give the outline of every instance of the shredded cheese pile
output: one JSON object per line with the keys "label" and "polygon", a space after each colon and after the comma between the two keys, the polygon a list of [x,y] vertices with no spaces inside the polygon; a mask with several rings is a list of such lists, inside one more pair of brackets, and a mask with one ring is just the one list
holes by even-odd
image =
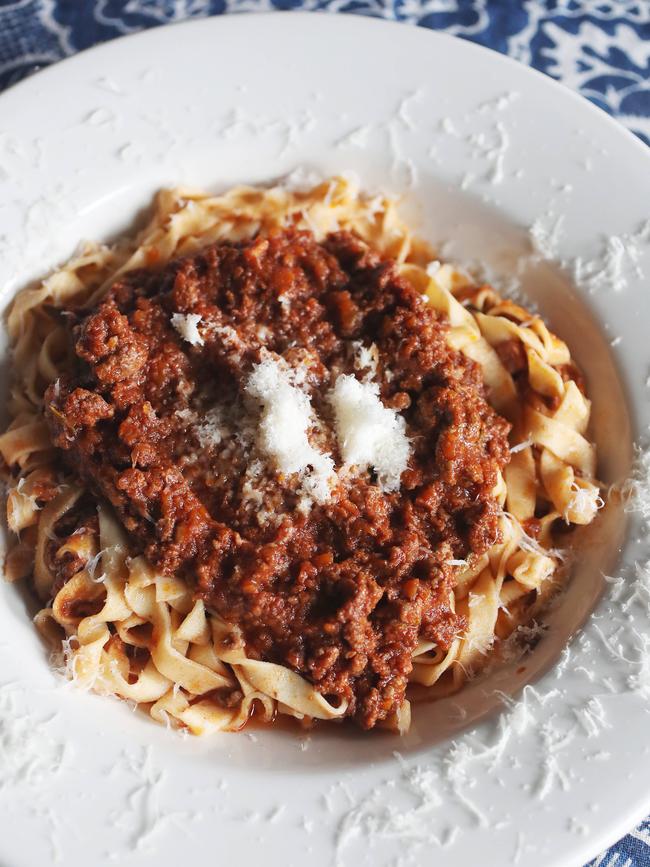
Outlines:
{"label": "shredded cheese pile", "polygon": [[287,474],[299,473],[305,491],[319,503],[329,499],[331,487],[334,480],[334,462],[331,456],[318,451],[309,441],[308,431],[316,425],[310,400],[307,394],[294,384],[290,369],[276,359],[270,357],[255,365],[244,389],[248,395],[259,402],[262,407],[257,436],[259,450],[270,458],[279,472]]}
{"label": "shredded cheese pile", "polygon": [[405,419],[395,411],[384,406],[381,401],[377,384],[370,382],[361,382],[353,376],[343,375],[338,377],[330,397],[335,416],[335,426],[342,458],[347,466],[355,466],[360,469],[372,468],[376,472],[380,486],[386,493],[399,489],[401,475],[407,467],[411,448],[406,432]]}

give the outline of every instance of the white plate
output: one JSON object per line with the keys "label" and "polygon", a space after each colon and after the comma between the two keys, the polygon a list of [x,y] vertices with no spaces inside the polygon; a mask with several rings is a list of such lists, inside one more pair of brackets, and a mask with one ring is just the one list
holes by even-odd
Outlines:
{"label": "white plate", "polygon": [[[109,43],[39,74],[0,97],[0,261],[5,303],[16,288],[67,257],[81,237],[106,238],[126,229],[157,187],[185,183],[216,189],[242,181],[268,181],[302,165],[326,173],[356,169],[366,187],[405,190],[414,222],[451,257],[487,263],[495,280],[508,283],[519,268],[522,285],[573,351],[589,377],[602,480],[613,483],[628,472],[634,431],[650,421],[644,386],[650,367],[650,302],[642,272],[650,267],[647,244],[635,232],[649,211],[650,156],[643,146],[594,107],[547,79],[482,48],[423,30],[365,19],[292,14],[214,19],[161,29]],[[110,863],[174,865],[189,857],[275,865],[309,864],[393,864],[400,853],[412,863],[457,865],[525,863],[529,865],[579,865],[627,831],[650,807],[647,697],[650,674],[639,647],[649,640],[647,591],[611,590],[567,653],[514,707],[479,720],[509,692],[548,669],[570,634],[586,619],[602,589],[601,571],[614,570],[624,527],[615,510],[589,534],[569,593],[551,617],[552,627],[520,671],[515,665],[443,702],[417,707],[412,732],[401,741],[384,733],[361,736],[323,727],[302,739],[280,730],[185,741],[118,703],[65,688],[51,676],[22,598],[15,587],[0,588],[0,656],[4,686],[0,688],[0,862],[7,867],[30,867],[60,859],[69,866]],[[544,256],[576,266],[588,288],[575,292],[569,277]],[[643,555],[630,541],[623,556],[628,564]],[[532,249],[528,230],[533,223],[538,252]]]}

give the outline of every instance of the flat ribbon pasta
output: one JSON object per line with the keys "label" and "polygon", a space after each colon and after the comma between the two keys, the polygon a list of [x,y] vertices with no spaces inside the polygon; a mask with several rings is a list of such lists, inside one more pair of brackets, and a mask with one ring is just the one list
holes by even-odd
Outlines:
{"label": "flat ribbon pasta", "polygon": [[[258,233],[291,226],[311,230],[320,241],[331,231],[349,230],[397,263],[401,275],[449,322],[448,343],[480,366],[489,403],[512,424],[511,459],[493,493],[503,508],[500,542],[481,558],[454,563],[456,583],[450,606],[465,617],[467,627],[446,649],[422,640],[414,652],[410,682],[419,696],[450,694],[486,663],[495,644],[527,620],[551,594],[561,573],[561,553],[554,545],[555,523],[589,524],[602,504],[595,474],[596,454],[587,436],[590,408],[566,345],[536,316],[447,264],[433,263],[429,247],[415,238],[398,215],[396,202],[383,196],[367,197],[350,178],[334,177],[306,191],[237,187],[215,197],[190,189],[163,190],[157,197],[151,221],[138,235],[111,247],[86,243],[69,262],[40,283],[18,293],[6,320],[18,374],[8,401],[12,422],[0,439],[0,454],[8,471],[7,525],[17,538],[6,559],[6,576],[13,581],[30,575],[43,606],[36,618],[37,626],[57,644],[63,638],[67,674],[79,685],[144,706],[155,720],[200,734],[241,729],[252,715],[269,722],[278,712],[303,720],[340,720],[347,712],[346,702],[335,705],[289,668],[247,657],[240,630],[206,609],[182,578],[161,575],[142,557],[128,558],[126,536],[105,505],[76,532],[59,539],[59,528],[82,512],[89,493],[61,472],[42,414],[44,390],[64,373],[69,362],[66,332],[56,311],[65,306],[88,307],[96,303],[123,272],[156,266],[220,240],[244,240]],[[401,732],[410,725],[411,704],[407,700],[384,725]]]}

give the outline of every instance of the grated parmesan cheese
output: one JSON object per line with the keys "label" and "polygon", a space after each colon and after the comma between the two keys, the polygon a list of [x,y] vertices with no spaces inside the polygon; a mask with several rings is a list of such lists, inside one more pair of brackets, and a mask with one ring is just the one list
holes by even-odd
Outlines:
{"label": "grated parmesan cheese", "polygon": [[564,514],[565,521],[569,523],[569,514],[572,512],[577,512],[585,516],[590,515],[593,517],[597,511],[604,507],[605,503],[601,496],[597,488],[580,488],[575,481],[572,484],[570,501],[567,504]]}
{"label": "grated parmesan cheese", "polygon": [[224,411],[222,407],[218,405],[210,408],[195,426],[194,431],[201,448],[206,449],[217,446],[232,433],[224,421]]}
{"label": "grated parmesan cheese", "polygon": [[639,514],[646,530],[650,525],[650,448],[635,444],[635,457],[630,477],[619,487],[624,503],[625,512]]}
{"label": "grated parmesan cheese", "polygon": [[298,473],[301,477],[303,489],[314,501],[323,502],[329,500],[331,485],[335,478],[333,461],[330,455],[322,453],[312,446],[307,434],[315,424],[309,396],[295,385],[291,370],[279,360],[268,357],[254,367],[245,387],[246,394],[261,404],[261,414],[257,434],[257,443],[261,452],[270,458],[277,472],[288,474]]}
{"label": "grated parmesan cheese", "polygon": [[407,467],[411,448],[410,441],[406,434],[405,419],[395,411],[384,406],[381,401],[377,384],[367,381],[361,382],[351,375],[342,375],[337,378],[334,388],[330,394],[330,400],[335,414],[335,428],[342,457],[346,465],[364,469],[372,467],[376,471],[380,487],[388,493],[399,489],[401,475]]}
{"label": "grated parmesan cheese", "polygon": [[519,535],[518,542],[520,548],[529,552],[556,559],[563,563],[567,558],[567,550],[558,548],[546,548],[539,543],[536,539],[532,537],[526,532],[518,519],[511,513],[504,510],[503,514],[511,521]]}
{"label": "grated parmesan cheese", "polygon": [[339,148],[348,147],[352,147],[365,148],[369,137],[372,131],[372,127],[366,124],[356,127],[352,130],[344,135],[335,143],[335,147]]}
{"label": "grated parmesan cheese", "polygon": [[101,550],[87,561],[85,568],[91,581],[95,583],[103,583],[106,577],[106,573],[102,573],[98,576],[96,576],[96,570],[104,554],[109,553],[109,548]]}
{"label": "grated parmesan cheese", "polygon": [[450,117],[443,117],[440,122],[440,127],[442,131],[448,135],[459,136],[460,134],[457,129]]}
{"label": "grated parmesan cheese", "polygon": [[510,453],[515,454],[519,452],[524,450],[524,449],[534,445],[533,439],[528,439],[521,442],[511,447],[510,448]]}
{"label": "grated parmesan cheese", "polygon": [[600,249],[592,259],[577,257],[571,262],[574,278],[578,284],[583,286],[591,293],[604,289],[610,289],[616,292],[624,291],[628,287],[630,280],[641,279],[645,276],[642,261],[643,248],[650,244],[650,220],[647,220],[631,233],[611,236],[601,238]]}
{"label": "grated parmesan cheese", "polygon": [[171,323],[184,340],[194,346],[202,346],[204,341],[198,330],[198,326],[202,318],[200,314],[190,314],[174,313],[171,318]]}
{"label": "grated parmesan cheese", "polygon": [[551,260],[557,258],[559,254],[559,245],[564,229],[564,215],[558,215],[549,208],[547,212],[535,220],[529,230],[529,234],[534,251],[544,259]]}
{"label": "grated parmesan cheese", "polygon": [[377,374],[377,368],[379,357],[378,347],[373,342],[370,346],[366,346],[360,341],[353,341],[352,346],[354,353],[354,365],[356,370],[361,371],[367,371],[365,378],[370,379],[375,378]]}
{"label": "grated parmesan cheese", "polygon": [[192,410],[188,408],[184,409],[180,409],[175,411],[175,415],[182,423],[189,424],[193,424],[196,420],[196,413]]}
{"label": "grated parmesan cheese", "polygon": [[406,130],[413,131],[417,129],[417,125],[411,117],[409,109],[410,109],[410,103],[419,100],[423,94],[422,88],[418,88],[418,89],[403,97],[399,104],[397,112],[397,118],[403,125]]}

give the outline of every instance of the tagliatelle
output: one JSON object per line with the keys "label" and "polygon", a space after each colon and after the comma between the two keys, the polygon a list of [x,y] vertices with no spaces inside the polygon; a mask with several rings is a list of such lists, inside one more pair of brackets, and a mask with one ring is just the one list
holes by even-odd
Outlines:
{"label": "tagliatelle", "polygon": [[[242,728],[253,711],[266,722],[279,712],[303,720],[335,720],[345,715],[345,703],[335,707],[306,680],[286,667],[247,657],[241,633],[197,601],[183,579],[158,574],[143,557],[128,558],[128,539],[107,506],[99,503],[97,528],[86,527],[60,542],[57,529],[74,516],[74,508],[89,494],[60,469],[42,414],[43,393],[65,370],[69,361],[65,329],[55,310],[70,303],[93,305],[125,271],[155,266],[219,240],[241,240],[289,224],[312,230],[319,241],[329,232],[342,229],[354,232],[385,256],[396,259],[401,273],[449,323],[448,342],[480,365],[490,404],[512,423],[512,457],[494,493],[503,508],[501,541],[475,562],[459,563],[452,608],[466,617],[467,628],[446,650],[422,641],[413,655],[413,695],[443,695],[460,688],[465,679],[484,665],[496,643],[530,618],[557,586],[562,570],[553,532],[557,522],[589,524],[602,504],[595,475],[596,454],[587,436],[590,409],[565,344],[549,332],[542,320],[446,264],[428,268],[432,255],[399,218],[395,202],[383,196],[368,198],[350,180],[335,178],[304,192],[238,187],[216,197],[182,188],[159,193],[151,223],[137,236],[111,248],[87,243],[72,260],[37,286],[22,290],[14,301],[7,322],[17,376],[8,401],[12,422],[0,439],[0,453],[8,470],[7,522],[17,539],[6,560],[6,578],[14,581],[32,575],[35,590],[44,604],[35,621],[50,638],[63,639],[67,673],[82,687],[144,705],[156,721],[184,727],[197,734]],[[410,709],[406,701],[389,724],[403,732],[410,724]],[[66,582],[56,584],[55,561],[70,568]],[[228,706],[214,699],[224,689],[233,698]]]}

